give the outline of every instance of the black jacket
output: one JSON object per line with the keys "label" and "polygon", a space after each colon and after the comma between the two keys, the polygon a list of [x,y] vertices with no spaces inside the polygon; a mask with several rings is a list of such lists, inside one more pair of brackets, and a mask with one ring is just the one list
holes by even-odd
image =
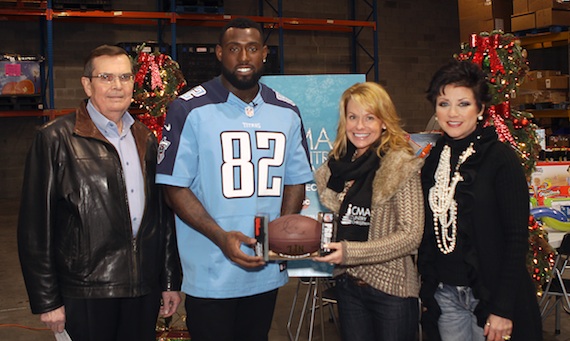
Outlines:
{"label": "black jacket", "polygon": [[157,144],[155,137],[142,123],[136,121],[131,130],[137,145],[145,186],[145,209],[138,235],[133,239],[124,177],[119,156],[114,146],[105,139],[90,118],[85,103],[75,113],[61,117],[43,126],[37,133],[27,158],[18,226],[18,243],[20,260],[32,311],[37,314],[53,310],[63,305],[62,297],[89,298],[139,297],[154,291],[180,290],[181,275],[172,213],[163,202],[161,191],[155,183]]}
{"label": "black jacket", "polygon": [[[526,257],[529,247],[528,242],[529,234],[528,229],[529,203],[528,188],[522,165],[512,148],[499,141],[493,127],[478,129],[468,139],[474,143],[475,153],[459,168],[465,180],[458,184],[455,195],[458,205],[458,238],[463,239],[465,264],[474,296],[480,301],[474,312],[479,326],[483,327],[490,313],[509,319],[513,322],[512,340],[542,340],[541,320],[536,297],[536,289],[526,268]],[[423,324],[430,341],[438,340],[437,322],[440,312],[439,307],[433,296],[439,281],[434,265],[435,256],[438,251],[435,242],[432,213],[427,199],[428,191],[434,184],[434,174],[439,161],[439,157],[448,137],[442,137],[433,148],[422,169],[422,184],[426,206],[426,224],[423,240],[419,250],[419,268],[422,278],[422,285],[420,295],[423,305],[427,308],[422,317]]]}

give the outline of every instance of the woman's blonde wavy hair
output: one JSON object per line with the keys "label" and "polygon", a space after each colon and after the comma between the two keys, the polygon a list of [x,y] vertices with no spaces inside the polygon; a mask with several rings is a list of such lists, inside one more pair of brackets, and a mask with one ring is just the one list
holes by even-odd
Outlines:
{"label": "woman's blonde wavy hair", "polygon": [[348,140],[346,132],[346,120],[347,114],[346,109],[349,101],[353,100],[363,107],[367,112],[371,113],[381,120],[386,129],[384,129],[376,146],[376,152],[379,157],[390,149],[399,150],[405,150],[412,154],[413,150],[409,144],[407,134],[401,127],[400,119],[391,98],[382,86],[373,82],[355,83],[342,94],[339,107],[340,111],[336,138],[329,156],[338,160],[346,155]]}

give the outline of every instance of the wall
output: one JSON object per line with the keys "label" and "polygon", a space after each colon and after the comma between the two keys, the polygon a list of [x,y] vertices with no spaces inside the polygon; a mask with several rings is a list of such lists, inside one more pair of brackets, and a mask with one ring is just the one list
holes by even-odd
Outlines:
{"label": "wall", "polygon": [[[456,0],[378,0],[379,72],[379,82],[384,85],[392,96],[407,130],[412,131],[423,130],[434,111],[425,98],[424,93],[432,73],[459,50],[459,24]],[[101,44],[157,40],[157,28],[153,26],[96,24],[85,20],[81,22],[54,22],[54,52],[55,108],[73,108],[84,96],[79,79],[82,71],[83,59],[91,49]],[[286,30],[284,38],[285,74],[304,74],[349,73],[351,64],[350,48],[351,40],[349,34],[335,32]],[[0,21],[0,30],[6,33],[0,36],[1,53],[40,54],[40,22]],[[349,0],[288,0],[283,2],[283,17],[349,19]],[[192,27],[180,24],[177,28],[177,43],[216,43],[219,28]],[[225,13],[235,15],[258,15],[258,0],[225,0]],[[114,0],[113,9],[151,11],[155,10],[155,1],[145,0]],[[359,40],[369,52],[373,51],[372,30],[364,27]],[[357,20],[365,20],[370,11],[364,0],[356,0],[358,12]],[[363,73],[371,63],[370,58],[360,51],[358,59]],[[269,34],[268,45],[278,45],[278,32]],[[170,44],[170,30],[167,24],[163,31],[163,40]],[[278,16],[266,4],[263,16]],[[277,0],[266,1],[277,8]],[[373,74],[369,73],[368,80],[373,80]]]}
{"label": "wall", "polygon": [[392,97],[408,131],[419,131],[425,128],[434,110],[425,98],[425,93],[432,75],[440,66],[452,58],[454,53],[460,52],[458,11],[456,1],[450,0],[407,1],[395,0],[393,1],[379,1],[379,55],[380,83],[385,86]]}

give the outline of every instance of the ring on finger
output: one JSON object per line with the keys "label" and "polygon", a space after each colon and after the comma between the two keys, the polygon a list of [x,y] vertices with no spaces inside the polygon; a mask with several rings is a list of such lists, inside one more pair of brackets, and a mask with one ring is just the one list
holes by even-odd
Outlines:
{"label": "ring on finger", "polygon": [[511,335],[504,335],[502,338],[502,339],[507,341],[511,339]]}

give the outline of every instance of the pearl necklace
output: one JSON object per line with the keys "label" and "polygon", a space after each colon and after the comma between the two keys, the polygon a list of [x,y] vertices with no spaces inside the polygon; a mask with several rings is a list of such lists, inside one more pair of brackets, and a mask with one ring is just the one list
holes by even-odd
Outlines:
{"label": "pearl necklace", "polygon": [[[474,153],[476,153],[471,142],[467,149],[462,152],[459,159],[450,182],[451,166],[450,162],[451,154],[451,149],[448,145],[444,145],[434,177],[436,181],[434,186],[429,190],[428,201],[433,214],[434,230],[438,249],[444,254],[448,254],[454,251],[456,245],[457,233],[457,203],[454,198],[456,186],[459,182],[464,180],[459,171],[460,166]],[[451,231],[448,230],[451,226]]]}

